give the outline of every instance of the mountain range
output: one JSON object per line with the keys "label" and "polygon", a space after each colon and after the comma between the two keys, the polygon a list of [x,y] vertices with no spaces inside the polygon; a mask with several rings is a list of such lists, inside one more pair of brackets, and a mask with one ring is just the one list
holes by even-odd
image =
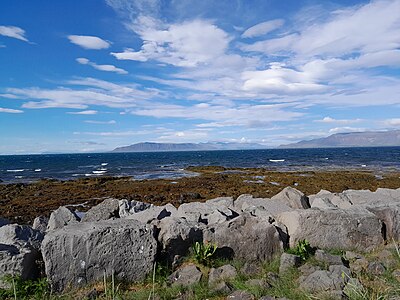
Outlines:
{"label": "mountain range", "polygon": [[396,146],[400,146],[400,130],[392,130],[390,131],[374,131],[358,132],[340,133],[334,134],[324,138],[320,138],[309,140],[305,140],[295,143],[283,145],[280,145],[279,148],[322,148],[345,147],[375,147]]}
{"label": "mountain range", "polygon": [[225,150],[233,150],[256,149],[262,149],[267,147],[262,145],[254,143],[225,143],[219,142],[197,143],[163,143],[145,142],[141,142],[143,143],[138,143],[127,146],[119,147],[115,148],[112,152],[154,152],[177,151],[184,151]]}

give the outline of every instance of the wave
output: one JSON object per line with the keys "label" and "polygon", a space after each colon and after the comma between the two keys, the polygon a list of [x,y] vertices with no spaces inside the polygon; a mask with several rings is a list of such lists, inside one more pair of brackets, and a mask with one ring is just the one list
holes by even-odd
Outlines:
{"label": "wave", "polygon": [[5,171],[9,172],[22,172],[26,170],[24,169],[9,169]]}
{"label": "wave", "polygon": [[283,162],[286,160],[284,159],[269,159],[270,162]]}
{"label": "wave", "polygon": [[107,166],[109,164],[107,163],[101,163],[101,166]]}
{"label": "wave", "polygon": [[91,172],[95,175],[98,175],[103,174],[107,172],[106,170],[96,170],[94,171]]}
{"label": "wave", "polygon": [[41,172],[43,170],[39,168],[40,169],[36,169],[33,171],[37,172]]}

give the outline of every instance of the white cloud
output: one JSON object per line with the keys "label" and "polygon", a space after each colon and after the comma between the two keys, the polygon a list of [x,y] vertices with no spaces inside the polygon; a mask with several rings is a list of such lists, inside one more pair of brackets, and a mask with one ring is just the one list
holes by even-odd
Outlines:
{"label": "white cloud", "polygon": [[316,120],[313,122],[328,123],[346,124],[348,124],[357,123],[362,121],[362,119],[335,119],[328,116],[320,120]]}
{"label": "white cloud", "polygon": [[95,36],[77,35],[69,35],[68,38],[69,39],[71,43],[75,44],[85,49],[93,49],[95,50],[106,49],[110,47],[110,43],[100,38]]}
{"label": "white cloud", "polygon": [[85,58],[77,58],[76,61],[81,64],[85,65],[89,65],[98,70],[103,71],[114,72],[120,74],[127,74],[129,73],[125,70],[117,67],[113,65],[99,65]]}
{"label": "white cloud", "polygon": [[94,115],[98,113],[98,111],[94,110],[83,110],[85,111],[73,112],[67,112],[67,114],[83,115]]}
{"label": "white cloud", "polygon": [[21,110],[20,110],[5,108],[1,108],[0,106],[0,113],[8,113],[17,114],[25,112]]}
{"label": "white cloud", "polygon": [[22,28],[14,26],[0,26],[0,35],[21,40],[26,42],[30,42],[29,41],[25,36],[25,30],[22,29]]}
{"label": "white cloud", "polygon": [[338,133],[353,132],[362,132],[366,130],[365,128],[361,128],[347,127],[336,127],[331,129],[330,128],[329,133],[332,134]]}
{"label": "white cloud", "polygon": [[282,19],[274,19],[276,20],[272,20],[260,23],[247,29],[242,35],[242,38],[251,38],[259,36],[264,35],[275,30],[279,28],[284,25],[284,20]]}
{"label": "white cloud", "polygon": [[105,121],[88,120],[87,120],[83,121],[86,123],[93,124],[102,124],[107,125],[116,124],[117,122],[115,120]]}
{"label": "white cloud", "polygon": [[400,126],[400,118],[391,118],[393,119],[388,119],[382,122],[385,124],[383,125],[396,127]]}
{"label": "white cloud", "polygon": [[183,67],[193,67],[208,63],[219,56],[223,56],[231,39],[228,34],[208,21],[199,19],[176,24],[163,24],[155,20],[148,17],[140,17],[131,27],[140,37],[143,41],[143,45],[139,51],[135,51],[131,49],[126,49],[121,53],[112,52],[111,54],[118,59],[132,60],[141,61],[154,60],[171,65]]}

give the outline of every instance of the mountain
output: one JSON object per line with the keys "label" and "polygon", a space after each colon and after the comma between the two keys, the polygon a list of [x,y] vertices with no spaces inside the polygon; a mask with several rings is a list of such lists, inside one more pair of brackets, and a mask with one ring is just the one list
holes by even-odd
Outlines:
{"label": "mountain", "polygon": [[295,143],[284,145],[279,146],[279,148],[320,148],[343,147],[373,147],[396,146],[400,146],[400,130],[394,130],[390,131],[380,131],[372,132],[374,131],[360,132],[340,133],[331,135],[327,137],[309,140],[305,140]]}
{"label": "mountain", "polygon": [[262,149],[266,147],[260,144],[250,143],[225,143],[219,142],[197,143],[162,143],[146,142],[142,142],[127,146],[119,147],[115,148],[112,152],[154,152],[177,151],[190,151],[213,150],[233,150],[256,149]]}

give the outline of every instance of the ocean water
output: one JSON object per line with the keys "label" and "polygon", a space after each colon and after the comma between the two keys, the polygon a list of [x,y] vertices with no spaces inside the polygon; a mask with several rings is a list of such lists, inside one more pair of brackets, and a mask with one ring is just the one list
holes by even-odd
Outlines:
{"label": "ocean water", "polygon": [[194,176],[196,174],[183,170],[189,166],[255,167],[281,171],[306,170],[364,169],[373,170],[378,172],[385,171],[400,171],[400,147],[375,147],[373,148],[344,148],[322,149],[276,149],[254,150],[210,151],[168,152],[133,153],[104,153],[70,154],[16,155],[8,155],[0,156],[0,179],[2,183],[21,182],[31,182],[44,178],[66,180],[83,177],[114,176],[129,176],[138,180],[164,178],[172,179],[188,176]]}

